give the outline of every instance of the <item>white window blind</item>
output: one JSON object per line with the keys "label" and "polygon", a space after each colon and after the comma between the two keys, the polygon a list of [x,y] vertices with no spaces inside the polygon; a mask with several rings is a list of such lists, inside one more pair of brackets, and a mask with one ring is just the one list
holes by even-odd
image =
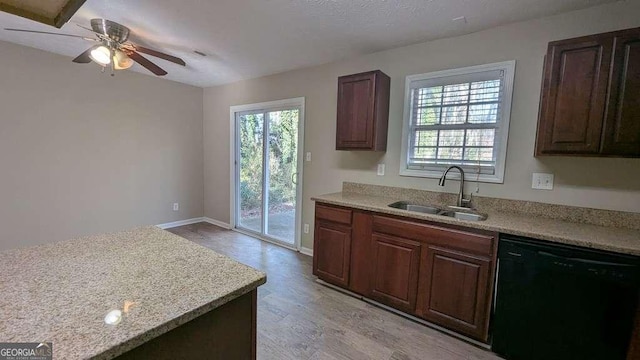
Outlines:
{"label": "white window blind", "polygon": [[414,174],[424,171],[440,172],[450,165],[462,166],[467,174],[482,174],[499,178],[503,176],[496,172],[503,171],[506,137],[504,133],[508,127],[508,112],[505,107],[510,108],[513,73],[504,63],[482,66],[408,77],[406,91],[405,130],[404,149],[406,170],[414,171]]}

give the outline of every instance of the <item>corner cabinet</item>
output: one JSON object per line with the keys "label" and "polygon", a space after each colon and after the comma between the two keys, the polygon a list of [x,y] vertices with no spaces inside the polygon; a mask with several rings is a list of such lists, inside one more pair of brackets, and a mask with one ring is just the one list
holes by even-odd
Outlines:
{"label": "corner cabinet", "polygon": [[549,44],[545,62],[535,156],[550,155],[612,156],[619,157],[640,157],[640,99],[637,95],[640,90],[640,28],[638,28],[553,42]]}
{"label": "corner cabinet", "polygon": [[336,140],[336,150],[355,150],[386,151],[390,88],[390,78],[380,70],[339,77],[338,82],[337,117]]}
{"label": "corner cabinet", "polygon": [[[314,242],[314,273],[321,279],[411,315],[416,316],[474,339],[487,342],[496,260],[497,234],[490,232],[440,224],[321,204],[316,204],[316,230]],[[352,229],[350,235],[336,235],[334,228],[338,225],[337,219],[341,219],[340,230]],[[350,252],[344,249],[347,242],[335,238],[346,239],[351,246]],[[349,227],[345,227],[348,213]]]}

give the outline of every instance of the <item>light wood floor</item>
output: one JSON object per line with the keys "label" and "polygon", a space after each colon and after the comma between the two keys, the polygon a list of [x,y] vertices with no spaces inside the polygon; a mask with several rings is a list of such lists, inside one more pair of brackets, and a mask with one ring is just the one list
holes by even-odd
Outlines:
{"label": "light wood floor", "polygon": [[312,258],[287,249],[205,223],[172,228],[169,231],[267,273],[267,283],[258,289],[258,360],[359,359],[400,360],[418,359],[422,360],[499,359],[496,355],[454,338],[316,283],[312,271]]}

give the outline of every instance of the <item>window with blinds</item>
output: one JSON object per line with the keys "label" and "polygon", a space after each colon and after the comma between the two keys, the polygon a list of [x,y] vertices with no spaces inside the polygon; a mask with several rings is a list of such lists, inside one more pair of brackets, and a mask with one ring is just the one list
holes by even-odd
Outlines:
{"label": "window with blinds", "polygon": [[462,166],[466,174],[478,174],[472,178],[502,183],[511,98],[514,68],[514,62],[508,62],[420,75],[408,76],[406,85],[405,122],[403,152],[404,175],[428,176],[435,172],[439,175],[443,170],[452,165]]}

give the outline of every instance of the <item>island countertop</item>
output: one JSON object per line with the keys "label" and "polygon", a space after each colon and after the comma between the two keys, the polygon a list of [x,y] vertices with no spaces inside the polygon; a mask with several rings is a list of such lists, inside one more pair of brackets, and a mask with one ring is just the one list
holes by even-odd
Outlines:
{"label": "island countertop", "polygon": [[[93,236],[26,248],[0,252],[0,342],[53,342],[53,359],[111,359],[253,290],[267,281],[265,274],[204,247],[153,226],[118,233]],[[105,316],[112,310],[122,310],[122,319],[118,325],[106,325]]]}

